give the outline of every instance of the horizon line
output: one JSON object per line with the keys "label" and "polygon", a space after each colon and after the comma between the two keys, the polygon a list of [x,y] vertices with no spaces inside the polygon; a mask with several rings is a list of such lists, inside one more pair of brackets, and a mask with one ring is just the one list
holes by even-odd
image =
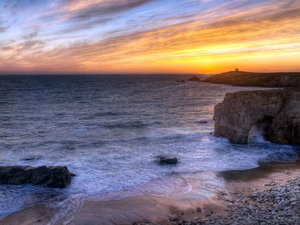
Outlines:
{"label": "horizon line", "polygon": [[84,75],[92,75],[96,76],[107,75],[132,75],[136,76],[141,75],[188,75],[214,75],[212,74],[193,73],[0,73],[0,76],[27,76],[25,75],[34,76],[49,76],[54,75],[61,76]]}
{"label": "horizon line", "polygon": [[92,76],[111,75],[131,75],[136,76],[141,75],[139,76],[146,75],[184,75],[189,76],[202,75],[206,76],[222,74],[233,72],[244,73],[249,73],[270,74],[281,74],[279,73],[288,74],[299,73],[300,75],[300,71],[279,71],[265,72],[261,72],[255,71],[257,72],[238,70],[240,71],[230,70],[228,71],[217,73],[75,73],[77,72],[73,73],[68,72],[64,73],[43,73],[45,72],[37,73],[35,72],[31,73],[25,72],[27,73],[1,73],[0,71],[0,76],[73,76],[71,75],[77,76],[88,75]]}

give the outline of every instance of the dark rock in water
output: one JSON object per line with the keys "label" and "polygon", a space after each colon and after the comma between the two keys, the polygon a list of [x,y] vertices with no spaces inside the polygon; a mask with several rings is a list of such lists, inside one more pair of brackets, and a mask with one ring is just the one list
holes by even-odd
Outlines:
{"label": "dark rock in water", "polygon": [[185,83],[187,81],[183,80],[178,80],[175,82]]}
{"label": "dark rock in water", "polygon": [[188,79],[187,81],[197,82],[201,82],[201,79],[199,77],[195,76],[193,76],[193,77]]}
{"label": "dark rock in water", "polygon": [[198,124],[207,124],[208,122],[209,121],[202,120],[201,121],[197,121]]}
{"label": "dark rock in water", "polygon": [[215,126],[215,134],[216,136],[228,138],[231,142],[235,143],[244,144],[248,142],[248,138],[251,131],[255,127],[261,129],[266,139],[278,144],[291,144],[300,145],[300,90],[288,89],[280,90],[250,91],[246,91],[226,94],[223,102],[215,106],[214,116]]}
{"label": "dark rock in water", "polygon": [[160,164],[176,164],[178,163],[178,159],[175,157],[160,157],[159,160]]}
{"label": "dark rock in water", "polygon": [[0,169],[0,183],[5,184],[11,184],[15,185],[28,184],[40,185],[49,187],[58,188],[64,188],[71,183],[71,175],[67,167],[57,166],[50,167],[42,166],[38,167],[20,166],[2,166]]}

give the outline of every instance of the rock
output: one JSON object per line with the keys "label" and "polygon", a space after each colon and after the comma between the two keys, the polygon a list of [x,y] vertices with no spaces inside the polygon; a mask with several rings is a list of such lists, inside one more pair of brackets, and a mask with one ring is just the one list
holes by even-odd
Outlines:
{"label": "rock", "polygon": [[277,90],[249,91],[245,91],[234,93],[227,93],[222,103],[215,106],[214,114],[215,128],[215,136],[228,138],[233,143],[244,144],[248,143],[249,136],[253,130],[261,130],[267,139],[275,143],[284,144],[300,144],[300,90],[291,89]]}
{"label": "rock", "polygon": [[178,159],[175,157],[160,157],[159,160],[160,164],[176,164],[178,163]]}
{"label": "rock", "polygon": [[2,166],[0,169],[0,183],[5,184],[15,184],[13,185],[30,184],[39,185],[56,188],[64,188],[71,183],[71,175],[67,167],[57,166],[50,167],[42,166],[38,167],[20,166]]}
{"label": "rock", "polygon": [[208,122],[209,121],[201,120],[196,122],[199,124],[207,124]]}

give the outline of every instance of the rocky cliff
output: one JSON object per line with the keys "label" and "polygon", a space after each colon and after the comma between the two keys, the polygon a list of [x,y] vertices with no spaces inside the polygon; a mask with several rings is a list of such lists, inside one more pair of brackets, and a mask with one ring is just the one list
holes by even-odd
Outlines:
{"label": "rocky cliff", "polygon": [[248,91],[226,94],[223,102],[215,106],[214,116],[215,126],[215,134],[216,136],[228,138],[231,142],[241,144],[247,143],[252,132],[259,130],[265,135],[266,139],[275,143],[286,144],[300,144],[300,90],[289,89],[279,90]]}

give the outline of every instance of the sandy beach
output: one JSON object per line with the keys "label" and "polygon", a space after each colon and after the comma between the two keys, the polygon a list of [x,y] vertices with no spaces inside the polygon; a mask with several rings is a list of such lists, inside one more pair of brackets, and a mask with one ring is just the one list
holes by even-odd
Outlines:
{"label": "sandy beach", "polygon": [[264,165],[257,169],[245,171],[241,173],[237,171],[230,171],[222,174],[227,181],[228,192],[219,192],[218,202],[222,202],[224,209],[221,213],[213,210],[205,215],[205,219],[195,220],[188,220],[177,217],[171,221],[171,224],[198,225],[227,224],[245,224],[249,225],[261,224],[265,225],[272,224],[291,224],[295,225],[299,224],[299,214],[300,210],[299,203],[300,184],[299,173],[299,161],[295,163]]}
{"label": "sandy beach", "polygon": [[[58,212],[43,204],[35,206],[13,214],[0,221],[0,225],[9,225],[18,224],[22,225],[41,224],[68,224],[85,225],[114,224],[219,224],[224,224],[228,223],[231,215],[235,215],[245,202],[250,206],[254,204],[262,207],[268,203],[267,201],[260,203],[255,202],[251,196],[270,195],[270,189],[284,190],[290,186],[295,184],[290,183],[299,177],[300,171],[300,161],[294,163],[286,163],[264,164],[257,168],[248,170],[238,171],[229,171],[218,173],[200,173],[186,176],[187,181],[192,185],[190,190],[182,194],[170,196],[161,196],[149,195],[137,196],[111,201],[101,201],[102,196],[92,196],[85,198],[77,197],[79,204],[74,204],[75,209],[75,213],[71,215],[62,215]],[[251,204],[247,201],[252,198]]]}

